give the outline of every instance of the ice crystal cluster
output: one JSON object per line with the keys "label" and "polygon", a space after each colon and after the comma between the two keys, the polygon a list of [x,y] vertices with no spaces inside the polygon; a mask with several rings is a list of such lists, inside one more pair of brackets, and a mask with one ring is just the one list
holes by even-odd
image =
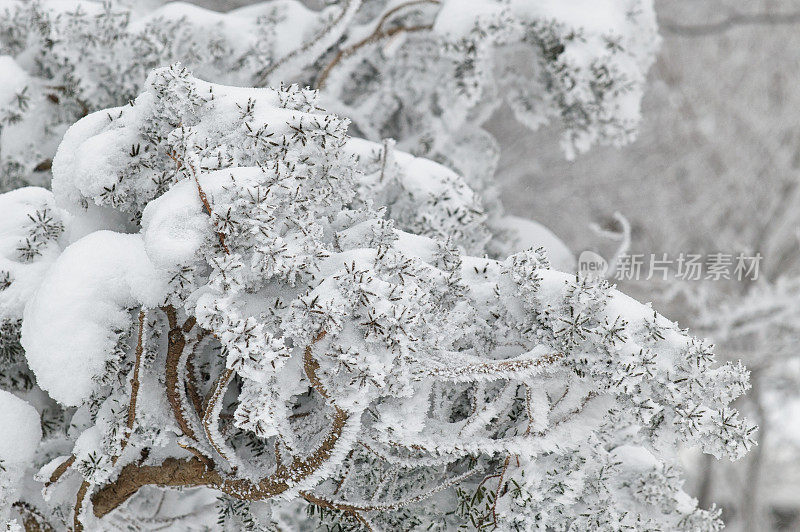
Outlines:
{"label": "ice crystal cluster", "polygon": [[[54,159],[52,192],[30,186],[0,196],[4,210],[15,215],[2,221],[0,310],[21,329],[21,347],[38,385],[51,399],[32,394],[32,400],[62,412],[33,456],[12,455],[13,469],[3,471],[4,514],[15,525],[46,522],[58,529],[142,528],[288,530],[324,528],[359,530],[718,530],[718,511],[701,509],[683,490],[676,454],[680,445],[695,446],[717,457],[738,458],[752,445],[753,428],[729,405],[748,388],[748,374],[740,365],[716,364],[710,346],[602,281],[551,270],[545,251],[529,249],[495,261],[484,254],[491,235],[480,199],[464,178],[441,165],[403,152],[390,141],[372,142],[348,136],[348,120],[323,111],[317,92],[290,85],[259,89],[236,88],[199,81],[178,65],[151,72],[141,94],[128,104],[90,114],[68,129]],[[493,21],[525,3],[477,2]],[[30,407],[21,404],[18,417],[27,419]]]}

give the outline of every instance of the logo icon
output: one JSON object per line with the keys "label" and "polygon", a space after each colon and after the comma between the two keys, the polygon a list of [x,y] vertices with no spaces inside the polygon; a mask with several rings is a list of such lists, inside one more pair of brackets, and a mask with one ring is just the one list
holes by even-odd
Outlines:
{"label": "logo icon", "polygon": [[608,263],[602,256],[592,251],[586,250],[580,254],[578,262],[578,271],[585,276],[596,278],[604,278],[608,271]]}

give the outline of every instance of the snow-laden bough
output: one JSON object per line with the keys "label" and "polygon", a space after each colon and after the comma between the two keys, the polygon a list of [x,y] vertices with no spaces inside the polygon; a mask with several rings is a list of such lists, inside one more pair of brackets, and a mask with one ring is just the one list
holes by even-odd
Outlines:
{"label": "snow-laden bough", "polygon": [[[675,457],[679,444],[694,445],[718,457],[738,458],[751,446],[753,428],[729,406],[748,386],[746,369],[735,365],[716,365],[709,346],[603,281],[552,271],[543,250],[528,250],[498,261],[468,254],[479,243],[484,219],[469,187],[453,171],[382,144],[348,138],[347,121],[319,110],[315,92],[296,88],[238,89],[198,81],[177,66],[154,71],[143,94],[130,105],[87,117],[68,132],[54,164],[56,202],[75,220],[87,215],[122,225],[77,239],[55,261],[24,310],[23,341],[42,387],[60,402],[78,406],[67,451],[39,473],[48,481],[52,519],[71,508],[76,529],[120,517],[147,520],[135,510],[153,486],[199,488],[242,503],[230,515],[267,527],[286,520],[298,499],[325,510],[323,517],[365,528],[451,530],[460,526],[570,530],[641,528],[668,530],[716,530],[719,513],[702,509],[683,491]],[[81,481],[77,499],[59,499],[56,487],[75,476]],[[427,222],[440,201],[450,206],[434,225]],[[116,216],[96,217],[97,208]]]}

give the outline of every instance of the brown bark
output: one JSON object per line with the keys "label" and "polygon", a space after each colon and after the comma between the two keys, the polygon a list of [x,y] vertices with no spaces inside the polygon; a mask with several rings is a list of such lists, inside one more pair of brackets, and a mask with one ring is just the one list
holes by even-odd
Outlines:
{"label": "brown bark", "polygon": [[131,378],[131,392],[126,423],[126,431],[120,446],[120,454],[114,457],[113,462],[115,464],[126,447],[132,433],[136,415],[136,407],[138,395],[138,391],[140,386],[139,373],[143,351],[143,340],[145,320],[145,315],[144,311],[140,311],[139,316],[139,328],[137,344],[135,351],[135,359],[132,377]]}
{"label": "brown bark", "polygon": [[[306,457],[294,457],[288,465],[278,464],[274,474],[256,483],[243,479],[224,477],[217,471],[205,465],[200,459],[195,457],[188,459],[168,458],[159,465],[145,465],[129,464],[124,467],[115,481],[99,489],[92,497],[93,509],[96,516],[101,518],[122,504],[144,486],[151,485],[166,487],[191,487],[206,486],[218,489],[231,496],[245,500],[262,500],[281,494],[297,483],[309,477],[330,459],[341,436],[349,415],[333,403],[317,375],[318,363],[314,360],[310,345],[305,350],[304,365],[307,376],[315,389],[332,404],[334,411],[331,429],[316,450]],[[325,336],[323,331],[313,340],[314,344]],[[76,509],[76,524],[79,507],[80,502]],[[174,308],[171,314],[174,319]]]}
{"label": "brown bark", "polygon": [[26,502],[18,501],[12,505],[20,514],[22,518],[24,528],[26,532],[53,532],[55,530],[41,513],[34,507]]}
{"label": "brown bark", "polygon": [[326,438],[312,454],[305,458],[296,457],[288,466],[278,467],[276,473],[256,483],[243,479],[235,479],[223,478],[217,471],[208,468],[197,458],[185,459],[169,458],[159,465],[142,465],[130,464],[124,467],[115,481],[98,490],[92,497],[94,512],[97,517],[103,517],[123,503],[141,488],[147,485],[166,487],[191,487],[206,486],[215,488],[237,498],[245,500],[262,500],[278,495],[289,489],[290,485],[306,479],[330,458],[347,420],[347,414],[340,410],[334,416],[332,429]]}
{"label": "brown bark", "polygon": [[232,469],[235,469],[235,465],[230,464],[230,458],[221,444],[216,441],[214,437],[217,426],[217,421],[214,415],[217,402],[222,399],[234,374],[233,369],[226,369],[219,377],[213,389],[213,392],[207,404],[202,419],[202,425],[207,439],[216,452],[227,461]]}
{"label": "brown bark", "polygon": [[194,408],[198,418],[202,418],[203,412],[203,401],[200,395],[195,382],[195,369],[193,363],[193,359],[198,348],[207,334],[207,331],[201,331],[198,335],[195,343],[187,358],[186,363],[187,383],[186,381],[187,392]]}
{"label": "brown bark", "polygon": [[72,455],[65,460],[54,470],[49,479],[45,484],[45,487],[48,487],[53,484],[57,482],[63,475],[72,465],[75,461],[76,457]]}
{"label": "brown bark", "polygon": [[184,415],[183,407],[178,387],[183,384],[179,382],[179,363],[185,347],[186,341],[183,329],[177,325],[176,311],[173,307],[169,306],[163,309],[167,315],[170,327],[168,338],[168,347],[165,366],[166,388],[166,394],[176,420],[183,433],[190,438],[197,441],[196,435]]}
{"label": "brown bark", "polygon": [[88,482],[84,480],[81,485],[77,493],[76,498],[76,503],[74,508],[73,525],[73,532],[83,532],[83,525],[79,518],[80,513],[82,509],[84,500],[89,487],[90,486]]}

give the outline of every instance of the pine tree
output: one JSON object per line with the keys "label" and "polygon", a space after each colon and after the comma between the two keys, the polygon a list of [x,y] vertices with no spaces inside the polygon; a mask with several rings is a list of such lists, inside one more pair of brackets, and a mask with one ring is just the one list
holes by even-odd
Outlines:
{"label": "pine tree", "polygon": [[[492,237],[490,218],[468,180],[443,165],[405,153],[399,144],[351,138],[348,120],[322,111],[323,94],[294,85],[268,89],[243,89],[199,81],[178,65],[151,72],[142,93],[129,104],[88,115],[66,133],[54,160],[52,192],[30,186],[0,196],[12,219],[4,224],[1,305],[5,316],[20,321],[21,346],[39,387],[62,407],[33,456],[14,456],[14,473],[5,476],[5,509],[24,523],[47,522],[54,528],[172,527],[269,530],[315,528],[362,530],[718,530],[718,511],[701,509],[683,490],[676,454],[680,445],[693,445],[716,457],[739,458],[753,445],[753,427],[730,406],[748,387],[748,372],[740,365],[716,363],[711,347],[599,279],[551,271],[545,250],[528,250],[495,260],[484,252]],[[179,513],[164,512],[164,501],[181,502]],[[42,500],[32,487],[31,477],[45,485]]]}

